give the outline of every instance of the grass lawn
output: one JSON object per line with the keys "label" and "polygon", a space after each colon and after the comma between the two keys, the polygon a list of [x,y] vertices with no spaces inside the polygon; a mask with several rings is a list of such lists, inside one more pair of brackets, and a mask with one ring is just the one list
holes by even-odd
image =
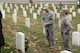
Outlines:
{"label": "grass lawn", "polygon": [[[27,4],[19,3],[16,4],[19,6],[18,14],[17,17],[18,21],[16,25],[12,22],[12,20],[13,8],[10,13],[7,13],[6,11],[6,19],[4,19],[2,20],[3,26],[3,32],[5,39],[6,44],[5,47],[2,47],[2,53],[12,53],[10,52],[15,53],[16,53],[15,44],[15,36],[16,32],[21,32],[25,33],[27,38],[28,38],[29,42],[29,46],[30,46],[27,52],[28,53],[58,53],[62,50],[64,50],[62,42],[62,39],[60,33],[60,28],[58,26],[58,20],[60,19],[56,18],[55,21],[55,38],[56,42],[54,50],[53,48],[52,50],[44,46],[47,44],[47,43],[45,35],[43,34],[42,25],[41,19],[41,15],[39,15],[37,16],[37,20],[35,20],[33,19],[33,15],[29,13],[29,8],[27,11],[26,9],[29,18],[31,19],[31,28],[29,28],[25,27],[25,20],[24,22],[25,18],[23,16],[22,11],[21,7],[20,9],[20,4],[23,4],[24,8]],[[72,20],[72,24],[73,28],[72,31],[77,31],[77,24],[79,24],[80,22],[80,14],[77,13],[77,17],[73,17]],[[73,53],[80,53],[80,47],[76,46],[73,45],[72,48]],[[77,12],[77,8],[76,5],[74,4],[68,4],[68,8],[72,7],[72,5],[74,5],[75,6],[75,10],[73,10]],[[34,8],[36,9],[32,12],[37,12],[37,10],[38,8]],[[56,5],[59,12],[58,6],[56,3],[55,5],[55,7]],[[3,6],[4,8],[2,9],[6,10],[6,8],[4,6],[3,4]],[[50,9],[52,10],[51,3],[50,5]],[[15,7],[14,6],[14,2],[13,5],[14,9]],[[6,50],[6,46],[8,46],[8,47]],[[40,6],[38,3],[38,7]],[[42,9],[41,13],[42,15],[42,11],[43,11]]]}

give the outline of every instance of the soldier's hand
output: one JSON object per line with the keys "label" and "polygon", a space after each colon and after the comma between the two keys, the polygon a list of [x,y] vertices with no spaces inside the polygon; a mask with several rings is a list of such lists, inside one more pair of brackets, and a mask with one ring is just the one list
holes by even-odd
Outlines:
{"label": "soldier's hand", "polygon": [[65,36],[66,32],[66,31],[64,31],[63,33]]}
{"label": "soldier's hand", "polygon": [[43,24],[45,28],[47,25],[46,23]]}

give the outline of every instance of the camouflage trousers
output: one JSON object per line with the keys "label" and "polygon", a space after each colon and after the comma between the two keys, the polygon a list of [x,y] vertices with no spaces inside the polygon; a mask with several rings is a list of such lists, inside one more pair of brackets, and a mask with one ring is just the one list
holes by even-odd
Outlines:
{"label": "camouflage trousers", "polygon": [[52,25],[48,26],[45,28],[45,29],[47,41],[48,41],[49,45],[50,46],[54,45],[55,41],[54,40],[54,26]]}
{"label": "camouflage trousers", "polygon": [[64,36],[63,32],[61,32],[62,36],[63,43],[65,50],[71,51],[70,40],[70,32],[67,32]]}

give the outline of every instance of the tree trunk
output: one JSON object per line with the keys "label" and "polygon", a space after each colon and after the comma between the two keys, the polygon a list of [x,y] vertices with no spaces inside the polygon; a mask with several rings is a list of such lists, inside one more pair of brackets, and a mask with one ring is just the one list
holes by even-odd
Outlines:
{"label": "tree trunk", "polygon": [[29,0],[29,3],[33,3],[33,1],[31,0]]}

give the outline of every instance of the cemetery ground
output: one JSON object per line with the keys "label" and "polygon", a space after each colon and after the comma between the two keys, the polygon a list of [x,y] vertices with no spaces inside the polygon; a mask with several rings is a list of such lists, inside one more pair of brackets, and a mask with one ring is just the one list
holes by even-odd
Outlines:
{"label": "cemetery ground", "polygon": [[[45,35],[43,33],[42,21],[41,20],[42,10],[40,14],[40,15],[37,16],[37,20],[34,20],[33,18],[33,14],[31,14],[29,13],[29,9],[25,11],[27,11],[27,17],[31,19],[30,22],[31,20],[31,27],[29,28],[25,27],[25,17],[23,17],[22,10],[20,7],[20,5],[22,3],[17,3],[17,4],[19,7],[18,14],[17,12],[18,16],[17,14],[17,20],[18,20],[16,24],[12,22],[12,20],[13,8],[10,13],[6,12],[6,19],[4,19],[2,20],[3,26],[3,32],[6,44],[3,48],[2,46],[2,53],[16,53],[15,37],[16,32],[24,32],[22,33],[26,34],[26,36],[29,41],[29,48],[27,52],[28,53],[60,53],[60,50],[61,52],[64,48],[63,47],[62,40],[60,32],[60,28],[58,26],[58,20],[61,18],[55,18],[55,38],[56,42],[55,47],[54,49],[49,49],[48,47],[44,47],[47,45],[47,41]],[[75,6],[75,10],[73,11],[76,11],[77,15],[77,16],[72,18],[72,28],[73,26],[72,31],[77,31],[77,24],[79,24],[80,22],[80,14],[77,13],[77,6],[75,4],[68,4],[68,8],[69,8],[73,5]],[[72,52],[75,53],[80,53],[80,47],[72,45]],[[57,7],[57,8],[59,12],[58,5],[57,4],[54,5]],[[34,11],[35,12],[37,12],[37,9],[39,8],[35,8]],[[24,7],[29,4],[23,4]],[[51,3],[50,5],[50,9],[52,10]],[[14,8],[14,4],[16,3],[11,4],[13,5]],[[38,7],[40,6],[38,3]],[[4,9],[5,10],[6,10],[5,6]],[[70,14],[72,14],[71,12]]]}

